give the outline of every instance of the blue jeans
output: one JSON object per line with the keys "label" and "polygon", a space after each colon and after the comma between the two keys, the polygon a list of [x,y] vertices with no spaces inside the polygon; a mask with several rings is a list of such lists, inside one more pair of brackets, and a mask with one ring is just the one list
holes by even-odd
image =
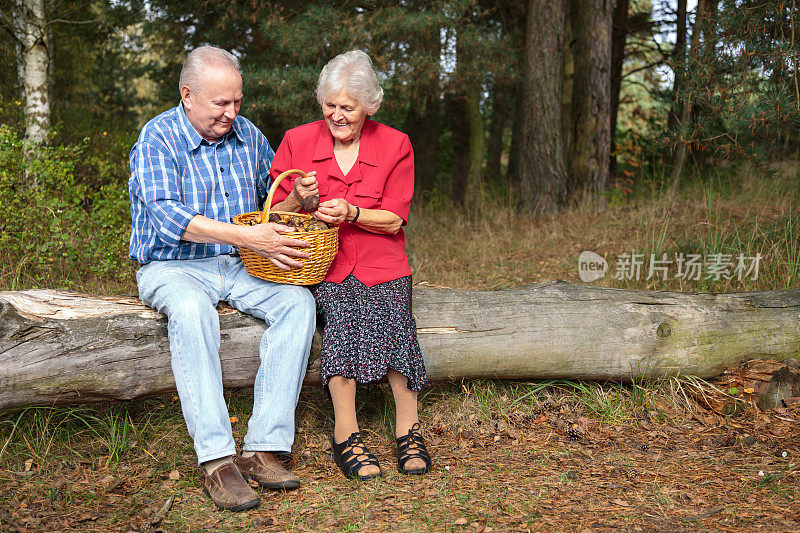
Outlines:
{"label": "blue jeans", "polygon": [[315,304],[311,293],[304,287],[272,283],[248,275],[239,257],[224,255],[204,259],[154,261],[143,266],[136,273],[141,302],[167,315],[172,369],[185,421],[200,463],[236,454],[227,405],[224,400],[220,357],[220,325],[216,306],[222,299],[235,308],[265,321],[268,326],[260,341],[260,365],[255,379],[253,411],[244,440],[244,451],[290,452],[294,437],[294,414],[303,380],[315,325]]}

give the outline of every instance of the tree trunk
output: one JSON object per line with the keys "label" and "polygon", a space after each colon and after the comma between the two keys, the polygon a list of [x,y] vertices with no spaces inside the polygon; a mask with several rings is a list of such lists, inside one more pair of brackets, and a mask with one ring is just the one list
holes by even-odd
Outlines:
{"label": "tree trunk", "polygon": [[[685,163],[687,156],[689,139],[685,138],[684,133],[688,125],[692,112],[692,95],[693,85],[688,78],[688,71],[684,83],[683,94],[678,96],[680,100],[680,114],[676,127],[682,130],[681,137],[677,144],[675,159],[675,166],[673,167],[672,184],[671,188],[673,192],[677,190]],[[696,15],[691,37],[691,42],[688,57],[688,65],[692,65],[696,60],[699,53],[701,32],[706,10],[710,0],[698,0]]]}
{"label": "tree trunk", "polygon": [[529,0],[528,9],[523,82],[523,99],[519,171],[519,180],[521,188],[520,210],[543,215],[556,213],[564,204],[566,197],[566,174],[564,160],[561,114],[561,103],[563,68],[564,27],[566,0],[543,1]]}
{"label": "tree trunk", "polygon": [[510,187],[515,186],[519,187],[520,149],[522,136],[523,110],[523,104],[524,100],[522,88],[522,84],[518,82],[513,92],[513,106],[511,139],[509,153],[509,161],[506,170],[506,179]]}
{"label": "tree trunk", "polygon": [[[557,378],[615,380],[668,377],[680,374],[707,378],[753,357],[781,359],[800,356],[800,290],[721,294],[697,294],[620,290],[553,281],[506,291],[474,291],[443,289],[414,289],[413,303],[418,335],[429,379],[436,381],[466,378],[549,379]],[[175,390],[171,369],[165,318],[131,298],[102,298],[77,294],[42,290],[0,293],[0,410],[29,405],[49,405],[133,398]],[[223,380],[225,387],[252,387],[258,363],[258,347],[265,323],[227,307],[220,311]],[[319,383],[318,337],[312,349],[306,383]]]}
{"label": "tree trunk", "polygon": [[612,9],[611,0],[572,0],[574,7],[573,11],[572,30],[574,38],[574,68],[572,102],[572,150],[570,154],[569,195],[575,202],[591,199],[602,202],[608,185],[610,149],[610,95]]}
{"label": "tree trunk", "polygon": [[478,83],[470,83],[466,90],[466,96],[467,118],[469,126],[469,143],[467,173],[466,182],[467,188],[466,197],[468,201],[474,201],[483,197],[483,160],[485,152],[485,131],[480,107],[481,87]]}
{"label": "tree trunk", "polygon": [[466,191],[466,177],[468,168],[469,146],[469,124],[467,117],[466,101],[463,93],[449,92],[445,95],[445,107],[451,131],[452,157],[452,167],[450,197],[456,204],[463,204]]}
{"label": "tree trunk", "polygon": [[616,158],[614,154],[616,150],[615,140],[617,127],[624,55],[628,31],[628,22],[629,0],[617,0],[614,11],[612,35],[611,70],[610,95],[610,161],[609,176],[613,175],[616,168]]}
{"label": "tree trunk", "polygon": [[485,149],[485,135],[482,115],[480,108],[482,86],[478,78],[472,70],[473,55],[467,46],[459,28],[456,32],[456,70],[454,83],[456,95],[459,99],[463,99],[463,108],[467,129],[464,133],[467,139],[466,156],[466,174],[464,178],[465,188],[462,199],[467,200],[471,205],[475,205],[472,201],[481,197],[483,188],[482,175],[483,160]]}
{"label": "tree trunk", "polygon": [[680,96],[683,94],[685,84],[686,66],[687,11],[687,0],[677,0],[676,23],[676,43],[672,55],[672,61],[674,73],[674,80],[673,91],[675,96],[670,114],[668,118],[668,129],[673,130],[682,115],[682,109]]}
{"label": "tree trunk", "polygon": [[[561,96],[561,128],[564,151],[564,156],[567,173],[569,171],[569,163],[573,147],[573,126],[572,113],[575,66],[574,50],[575,44],[573,29],[573,22],[575,18],[576,3],[568,0],[565,14],[564,31],[563,66]],[[567,179],[567,192],[569,195],[569,173]]]}
{"label": "tree trunk", "polygon": [[15,56],[17,68],[17,77],[20,102],[25,102],[26,99],[24,81],[25,77],[25,71],[24,50],[22,41],[17,37],[23,35],[24,26],[20,10],[16,8],[12,14],[12,30],[15,47]]}
{"label": "tree trunk", "polygon": [[[411,141],[414,152],[415,166],[415,190],[422,192],[431,190],[436,182],[439,140],[441,133],[441,101],[439,81],[440,77],[440,27],[437,25],[432,28],[420,31],[415,40],[414,54],[430,59],[419,62],[423,64],[419,70],[414,72],[415,83],[411,88],[409,107],[406,119],[405,130]],[[419,198],[422,194],[414,196]]]}
{"label": "tree trunk", "polygon": [[16,37],[20,45],[17,47],[18,75],[23,76],[19,81],[24,93],[24,111],[26,124],[25,139],[31,143],[40,143],[46,140],[50,126],[50,106],[48,80],[49,55],[44,0],[16,0],[16,10],[13,15]]}
{"label": "tree trunk", "polygon": [[[700,26],[702,33],[700,47],[696,61],[695,72],[705,69],[706,65],[713,64],[718,56],[716,48],[718,40],[717,29],[717,15],[719,0],[706,0],[702,15],[703,19]],[[692,123],[696,122],[698,117],[703,117],[711,120],[710,130],[724,130],[725,126],[717,111],[709,107],[707,103],[701,101],[697,101],[693,104],[689,119]],[[699,143],[688,151],[687,157],[691,156],[694,163],[699,172],[704,171],[709,153],[704,147],[704,143]],[[708,82],[702,81],[695,86],[705,87]]]}
{"label": "tree trunk", "polygon": [[432,189],[436,181],[439,139],[441,130],[441,105],[438,87],[433,92],[429,91],[427,95],[419,99],[413,99],[410,104],[406,120],[406,130],[411,141],[414,152],[415,166],[415,191],[428,191]]}
{"label": "tree trunk", "polygon": [[501,181],[501,167],[505,126],[507,119],[508,113],[506,101],[508,96],[506,86],[496,83],[493,88],[492,101],[492,112],[491,119],[488,130],[487,151],[485,177],[489,183],[497,183]]}

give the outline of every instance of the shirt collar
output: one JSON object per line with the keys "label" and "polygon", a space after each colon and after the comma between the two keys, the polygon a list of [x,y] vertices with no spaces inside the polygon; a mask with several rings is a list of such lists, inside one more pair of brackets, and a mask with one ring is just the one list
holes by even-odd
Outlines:
{"label": "shirt collar", "polygon": [[[362,129],[359,144],[359,151],[357,162],[363,163],[372,166],[377,166],[378,163],[377,152],[374,140],[374,133],[377,127],[377,123],[371,120],[367,119]],[[320,134],[318,137],[314,153],[313,160],[318,161],[332,158],[334,140],[327,123],[323,120]]]}
{"label": "shirt collar", "polygon": [[190,149],[193,150],[200,146],[203,139],[201,135],[199,134],[191,123],[186,115],[182,102],[177,106],[178,123]]}
{"label": "shirt collar", "polygon": [[[242,126],[242,122],[238,114],[234,121],[232,125],[232,130],[240,142],[245,142],[245,138],[243,133],[241,130]],[[230,134],[229,132],[226,136]]]}
{"label": "shirt collar", "polygon": [[[187,141],[190,150],[194,150],[200,146],[204,139],[197,131],[191,123],[185,113],[182,102],[177,107],[178,120],[183,134]],[[241,126],[238,114],[232,125],[232,130],[236,136],[241,142],[245,141],[243,134],[240,130]],[[230,130],[224,137],[219,140],[225,140],[230,134]]]}

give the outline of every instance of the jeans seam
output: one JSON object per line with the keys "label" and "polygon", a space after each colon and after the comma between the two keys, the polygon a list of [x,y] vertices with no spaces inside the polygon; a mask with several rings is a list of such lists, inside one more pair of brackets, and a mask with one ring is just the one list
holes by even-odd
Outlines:
{"label": "jeans seam", "polygon": [[[191,380],[189,377],[188,365],[187,365],[184,357],[181,357],[180,367],[181,365],[181,373],[186,384],[186,391],[190,396],[189,400],[193,413],[195,425],[199,425],[200,415],[199,400],[191,384]],[[195,435],[197,432],[197,427],[195,427]],[[194,434],[191,439],[194,441]]]}

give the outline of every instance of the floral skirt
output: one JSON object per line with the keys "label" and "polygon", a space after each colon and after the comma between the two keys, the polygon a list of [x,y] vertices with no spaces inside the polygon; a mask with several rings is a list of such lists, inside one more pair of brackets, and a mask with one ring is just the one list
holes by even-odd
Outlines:
{"label": "floral skirt", "polygon": [[321,359],[321,374],[326,392],[329,379],[336,375],[354,379],[359,383],[370,383],[382,379],[391,368],[408,378],[408,388],[418,392],[427,381],[424,365],[416,334],[416,324],[412,314],[411,295],[411,275],[369,287],[350,274],[342,283],[323,282],[312,290],[323,325]]}

